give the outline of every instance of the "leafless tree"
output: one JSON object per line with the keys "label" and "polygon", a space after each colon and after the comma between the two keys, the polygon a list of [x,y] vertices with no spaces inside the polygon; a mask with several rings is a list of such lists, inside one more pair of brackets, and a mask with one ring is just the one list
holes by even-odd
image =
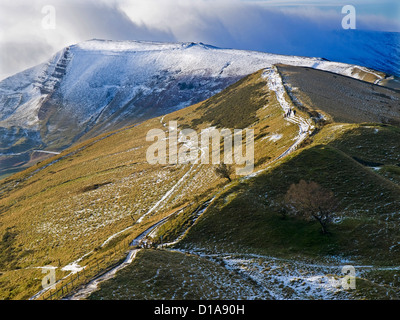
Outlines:
{"label": "leafless tree", "polygon": [[332,191],[325,189],[316,182],[307,182],[302,180],[297,184],[292,184],[287,192],[285,196],[285,202],[287,207],[290,208],[291,212],[306,219],[316,219],[321,225],[323,234],[327,234],[327,226],[332,220],[334,211],[338,208],[338,203]]}
{"label": "leafless tree", "polygon": [[232,181],[231,176],[233,174],[234,170],[232,165],[228,165],[224,163],[221,163],[215,170],[216,173],[219,177],[228,179],[229,183],[230,182]]}

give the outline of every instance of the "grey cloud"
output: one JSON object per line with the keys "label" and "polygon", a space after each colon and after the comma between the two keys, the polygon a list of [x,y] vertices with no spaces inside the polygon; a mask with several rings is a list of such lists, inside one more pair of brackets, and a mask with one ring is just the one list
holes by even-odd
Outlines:
{"label": "grey cloud", "polygon": [[53,47],[47,43],[41,42],[41,39],[37,39],[37,42],[29,42],[23,43],[8,41],[10,42],[1,43],[1,57],[2,63],[0,72],[1,74],[10,75],[18,71],[21,71],[25,69],[33,66],[48,59],[49,57],[49,53],[53,52]]}
{"label": "grey cloud", "polygon": [[[142,24],[137,24],[131,21],[123,11],[113,1],[77,0],[55,0],[51,1],[45,0],[32,1],[28,0],[16,0],[12,2],[8,0],[0,3],[0,29],[4,31],[0,36],[0,76],[3,78],[45,61],[53,54],[68,45],[94,38],[117,40],[142,40],[175,41],[175,37],[170,32]],[[43,30],[41,23],[44,16],[40,10],[46,5],[53,5],[56,10],[56,30]]]}
{"label": "grey cloud", "polygon": [[[342,14],[339,6],[323,10],[313,6],[293,7],[269,7],[256,2],[250,2],[235,0],[162,0],[35,0],[1,0],[0,5],[0,29],[6,30],[0,40],[2,66],[0,66],[0,74],[20,71],[27,67],[41,62],[65,46],[93,38],[120,40],[187,41],[199,41],[221,47],[264,51],[274,53],[311,56],[323,56],[333,60],[338,59],[343,52],[350,56],[360,55],[353,44],[358,41],[352,32],[344,33],[341,29]],[[400,24],[378,16],[358,15],[357,25],[359,29],[388,30],[400,30]],[[57,14],[57,28],[53,31],[40,30],[41,6],[49,4],[55,6]]]}
{"label": "grey cloud", "polygon": [[117,40],[143,40],[174,41],[175,39],[171,33],[159,30],[153,27],[144,25],[139,25],[131,21],[127,15],[115,4],[107,4],[104,2],[92,1],[71,1],[66,4],[60,4],[55,6],[57,11],[59,11],[58,18],[59,23],[66,27],[70,28],[70,32],[78,36],[80,40],[85,40],[91,38],[99,38]]}
{"label": "grey cloud", "polygon": [[[136,8],[127,6],[124,8],[129,16],[134,20],[140,18],[148,25],[156,26],[161,29],[167,26],[179,41],[199,41],[222,47],[252,50],[291,55],[322,57],[332,60],[363,65],[390,73],[399,74],[400,69],[398,58],[392,58],[393,52],[397,51],[400,34],[382,34],[375,31],[388,30],[400,31],[398,22],[376,15],[357,14],[357,30],[342,30],[342,23],[343,15],[341,6],[319,8],[310,6],[298,7],[270,7],[253,2],[247,3],[233,0],[229,2],[222,0],[218,1],[194,0],[189,3],[185,1],[166,0],[150,14],[137,12]],[[145,2],[150,4],[160,3],[155,0],[134,0],[140,10]],[[186,17],[191,17],[189,22]]]}

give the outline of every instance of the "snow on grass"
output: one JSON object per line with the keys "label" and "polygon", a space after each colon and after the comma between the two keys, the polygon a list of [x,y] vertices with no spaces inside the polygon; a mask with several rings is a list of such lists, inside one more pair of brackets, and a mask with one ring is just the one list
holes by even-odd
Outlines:
{"label": "snow on grass", "polygon": [[65,271],[69,271],[73,274],[74,274],[83,270],[86,267],[82,267],[75,262],[72,263],[67,265],[60,270]]}
{"label": "snow on grass", "polygon": [[108,238],[102,243],[101,247],[103,247],[108,244],[111,240],[115,238],[121,234],[133,228],[133,226],[129,226],[131,227],[128,227],[112,235]]}
{"label": "snow on grass", "polygon": [[274,134],[268,137],[265,138],[268,138],[270,141],[275,142],[281,139],[284,136],[281,134]]}
{"label": "snow on grass", "polygon": [[[278,299],[335,299],[335,297],[341,290],[341,280],[336,276],[328,275],[332,268],[308,266],[306,265],[296,266],[297,263],[290,263],[277,260],[265,260],[257,258],[243,258],[225,257],[223,260],[229,269],[235,270],[246,275],[267,289],[273,298]],[[340,272],[340,268],[333,268],[338,272]]]}
{"label": "snow on grass", "polygon": [[130,251],[123,263],[112,269],[101,276],[91,281],[80,289],[70,297],[66,298],[66,300],[78,300],[87,298],[91,294],[99,289],[99,284],[112,278],[115,277],[116,273],[131,264],[134,259],[135,259],[136,255],[139,250],[135,249]]}
{"label": "snow on grass", "polygon": [[177,183],[173,185],[173,187],[164,194],[161,199],[154,204],[146,213],[139,218],[137,222],[140,223],[142,222],[144,218],[150,214],[161,205],[170,198],[171,194],[172,195],[176,188],[178,188],[187,177],[191,174],[195,167],[193,164],[188,171],[179,179]]}
{"label": "snow on grass", "polygon": [[[281,259],[265,256],[253,254],[219,253],[209,254],[198,248],[193,248],[189,250],[180,250],[180,251],[198,255],[204,258],[221,263],[228,270],[239,274],[245,279],[249,279],[256,283],[258,287],[263,288],[263,292],[267,292],[273,299],[281,300],[328,299],[326,300],[343,299],[351,299],[351,292],[344,290],[342,286],[342,279],[344,275],[341,272],[343,265],[339,264],[344,261],[339,259],[331,265],[325,264],[318,264],[286,259]],[[360,268],[368,268],[368,266],[356,266],[357,270]],[[258,299],[263,298],[259,296],[252,297]]]}
{"label": "snow on grass", "polygon": [[282,158],[290,153],[296,149],[308,136],[314,128],[312,124],[310,119],[306,119],[300,116],[296,115],[296,112],[287,94],[281,77],[275,66],[265,69],[262,77],[268,81],[267,82],[269,89],[275,92],[278,101],[281,107],[285,114],[285,119],[289,122],[298,125],[299,129],[299,133],[294,144],[285,152],[279,157]]}

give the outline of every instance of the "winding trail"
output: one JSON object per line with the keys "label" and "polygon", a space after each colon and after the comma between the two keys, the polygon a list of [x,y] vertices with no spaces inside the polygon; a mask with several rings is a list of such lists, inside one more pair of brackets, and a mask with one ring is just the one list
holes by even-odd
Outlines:
{"label": "winding trail", "polygon": [[286,96],[287,96],[285,88],[281,77],[276,67],[272,66],[271,68],[266,68],[262,76],[267,82],[268,89],[275,92],[277,100],[283,111],[285,115],[285,120],[294,124],[299,127],[299,132],[295,142],[291,146],[275,159],[271,161],[267,167],[246,176],[240,179],[247,179],[255,177],[269,169],[272,163],[285,157],[297,149],[300,144],[310,135],[315,128],[310,119],[306,119],[297,115],[294,111],[292,103],[287,101]]}
{"label": "winding trail", "polygon": [[[99,289],[99,284],[110,279],[114,277],[117,272],[131,264],[135,258],[137,254],[141,249],[136,249],[148,235],[166,222],[167,222],[169,218],[178,212],[183,210],[186,206],[174,211],[167,216],[151,226],[134,239],[129,246],[136,247],[130,250],[125,260],[120,264],[116,266],[107,272],[95,278],[85,285],[77,289],[73,294],[69,295],[62,300],[78,300],[85,299],[91,295],[91,294]],[[213,198],[207,201],[195,211],[195,222],[208,207],[212,202],[215,199]],[[184,235],[191,226],[183,233]],[[164,245],[170,245],[174,243],[169,243]]]}
{"label": "winding trail", "polygon": [[307,138],[314,128],[312,124],[310,119],[306,119],[302,117],[296,115],[291,102],[288,102],[285,96],[287,96],[286,91],[284,87],[282,79],[276,67],[266,68],[263,74],[263,78],[267,80],[267,82],[269,89],[275,92],[277,100],[280,105],[286,116],[285,119],[290,122],[297,125],[299,128],[299,133],[295,143],[290,146],[286,151],[277,158],[277,160],[281,159],[286,156],[292,152]]}
{"label": "winding trail", "polygon": [[[275,92],[278,101],[282,109],[286,115],[285,119],[299,127],[299,133],[294,144],[293,144],[282,154],[275,160],[278,160],[286,156],[295,150],[308,136],[314,128],[310,120],[295,115],[292,104],[285,99],[286,92],[281,78],[275,66],[271,68],[265,69],[263,76],[267,81],[269,89]],[[103,274],[95,278],[85,285],[79,288],[71,295],[66,297],[65,300],[76,300],[85,299],[98,289],[99,284],[114,277],[117,272],[132,263],[140,249],[135,248],[130,250],[125,260],[120,264]],[[174,192],[198,167],[193,164],[189,169],[178,181],[172,188],[165,193],[160,200],[155,203],[145,214],[138,219],[137,223],[141,223],[145,217],[150,214],[168,200]],[[204,213],[215,198],[215,197],[205,202],[193,212],[193,222],[175,241],[162,245],[165,246],[170,246],[178,243],[195,223],[200,216]],[[144,238],[164,223],[181,208],[175,211],[166,217],[155,223],[132,241],[131,246],[139,246]],[[131,226],[110,236],[102,245],[102,247],[118,235],[132,228]],[[167,125],[164,121],[164,117],[161,117],[160,122],[166,129]],[[265,170],[261,170],[248,176],[252,177]],[[83,259],[83,257],[70,264],[75,266],[77,262]],[[202,152],[205,151],[200,148],[198,151]],[[185,142],[179,139],[179,142]],[[40,296],[40,293],[34,296]],[[187,147],[190,148],[189,144]]]}
{"label": "winding trail", "polygon": [[151,213],[169,198],[171,197],[171,196],[177,187],[178,188],[192,172],[196,169],[194,164],[190,168],[179,180],[170,190],[166,192],[162,198],[152,207],[142,216],[138,219],[137,223],[141,223],[145,217],[149,215]]}
{"label": "winding trail", "polygon": [[87,284],[80,288],[73,294],[61,300],[80,300],[85,299],[91,295],[91,294],[99,289],[99,284],[114,277],[117,272],[132,263],[137,254],[141,249],[134,249],[129,252],[124,262],[107,272],[100,276],[92,280]]}
{"label": "winding trail", "polygon": [[214,197],[209,200],[205,202],[201,205],[192,213],[193,219],[191,226],[190,226],[181,233],[174,241],[157,246],[160,248],[163,248],[171,246],[176,244],[183,239],[183,238],[196,222],[200,217],[205,212],[216,197],[215,195]]}
{"label": "winding trail", "polygon": [[178,211],[183,210],[180,208],[154,224],[143,232],[133,240],[129,245],[135,248],[130,250],[125,260],[120,264],[103,274],[95,278],[88,283],[81,287],[71,295],[70,295],[62,300],[77,300],[86,299],[91,294],[95,291],[99,289],[99,284],[110,279],[114,277],[116,273],[127,266],[131,264],[134,259],[135,259],[136,255],[141,249],[137,249],[136,247],[140,245],[143,239],[150,233],[158,227],[164,223],[173,215]]}
{"label": "winding trail", "polygon": [[[121,264],[117,266],[103,275],[93,280],[79,291],[76,295],[77,299],[82,299],[82,297],[88,295],[96,289],[98,284],[114,276],[117,271],[123,268],[131,263],[136,255],[137,248],[136,250],[131,250],[128,255],[126,260]],[[199,164],[192,164],[188,170],[148,211],[138,219],[136,223],[142,223],[145,217],[146,217],[158,208],[160,208],[189,177],[199,169]],[[168,218],[181,209],[179,209],[162,219],[153,225],[132,241],[131,246],[136,246],[152,231],[168,220]],[[81,267],[78,263],[85,257],[93,253],[93,249],[77,260],[62,268],[65,271],[70,271],[72,272],[63,278],[64,279],[77,272],[85,268],[85,266]],[[133,228],[133,226],[130,226],[110,236],[102,243],[101,247],[103,247],[116,237],[121,234]],[[37,299],[49,289],[45,288],[30,298],[33,299]],[[69,154],[52,162],[48,166],[59,161],[69,155]],[[164,117],[162,117],[160,122],[165,128],[167,124],[163,122]],[[198,151],[203,152],[202,148],[198,148]],[[77,151],[74,152],[79,152],[82,148]],[[100,139],[94,142],[94,143],[100,140]]]}
{"label": "winding trail", "polygon": [[[145,217],[155,210],[169,198],[173,195],[173,193],[194,170],[195,172],[198,166],[192,165],[188,171],[184,174],[180,180],[170,188],[158,202],[154,205],[142,216],[138,219],[137,223],[141,223]],[[134,255],[132,259],[128,258],[133,254],[132,249],[127,258],[121,265],[114,268],[108,272],[100,278],[96,279],[96,284],[92,280],[90,284],[91,288],[96,288],[97,284],[108,279],[113,276],[116,272],[127,265],[131,263],[134,257]],[[85,266],[81,267],[78,263],[93,252],[92,250],[73,262],[62,268],[62,270],[66,271],[70,271],[72,272],[60,280],[62,280],[81,270],[85,268]],[[153,225],[136,238],[135,238],[131,244],[133,246],[139,244],[142,239],[155,228],[166,222],[167,219],[181,209],[178,209],[166,217],[162,219]],[[103,247],[113,239],[119,235],[133,228],[133,226],[130,226],[114,234],[109,237],[102,243],[101,247]],[[40,291],[30,298],[31,300],[39,298],[43,294],[48,291],[49,288],[45,288]]]}

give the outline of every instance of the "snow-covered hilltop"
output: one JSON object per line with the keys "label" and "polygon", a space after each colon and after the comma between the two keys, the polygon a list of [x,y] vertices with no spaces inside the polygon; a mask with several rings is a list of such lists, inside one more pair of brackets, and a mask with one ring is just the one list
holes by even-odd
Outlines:
{"label": "snow-covered hilltop", "polygon": [[246,75],[279,63],[300,66],[305,66],[333,72],[374,82],[379,80],[386,75],[362,67],[327,61],[323,59],[279,55],[257,52],[218,48],[200,43],[160,43],[156,42],[91,40],[64,49],[53,56],[48,62],[19,73],[0,82],[0,154],[8,154],[28,152],[37,148],[58,151],[81,139],[92,137],[103,132],[171,112],[201,101],[210,97]]}

